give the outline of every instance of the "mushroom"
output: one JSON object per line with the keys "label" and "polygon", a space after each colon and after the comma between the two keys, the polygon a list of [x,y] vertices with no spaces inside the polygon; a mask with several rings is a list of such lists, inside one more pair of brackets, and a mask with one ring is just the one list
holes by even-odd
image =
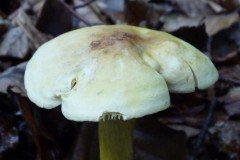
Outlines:
{"label": "mushroom", "polygon": [[103,25],[83,28],[63,34],[46,43],[39,48],[27,64],[24,80],[28,98],[40,107],[48,109],[61,105],[62,113],[67,119],[75,121],[90,121],[99,122],[100,160],[114,159],[115,160],[127,160],[132,158],[131,136],[133,129],[134,119],[158,112],[169,107],[170,101],[169,92],[184,93],[194,92],[195,88],[204,89],[213,84],[218,78],[218,72],[208,57],[189,44],[167,33],[148,29],[124,25],[105,26]]}

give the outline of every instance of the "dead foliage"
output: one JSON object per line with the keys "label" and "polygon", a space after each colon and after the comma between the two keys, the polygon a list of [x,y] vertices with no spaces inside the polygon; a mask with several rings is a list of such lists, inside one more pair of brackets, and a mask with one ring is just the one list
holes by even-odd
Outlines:
{"label": "dead foliage", "polygon": [[0,93],[0,160],[17,159],[58,160],[65,159],[96,160],[99,156],[97,134],[97,125],[93,123],[77,123],[66,120],[58,109],[46,110],[38,108],[27,99],[23,82],[23,77],[26,64],[37,48],[45,42],[56,36],[76,28],[101,24],[127,24],[165,31],[185,40],[207,54],[218,68],[220,76],[219,80],[213,87],[206,90],[184,95],[171,94],[171,107],[165,111],[138,120],[134,133],[135,160],[151,160],[218,159],[231,160],[240,159],[240,59],[239,55],[240,39],[240,31],[239,12],[240,2],[236,0],[201,0],[197,1],[191,0],[130,0],[108,1],[102,0],[98,1],[84,0],[49,0],[45,1],[39,0],[9,0],[11,1],[0,1]]}

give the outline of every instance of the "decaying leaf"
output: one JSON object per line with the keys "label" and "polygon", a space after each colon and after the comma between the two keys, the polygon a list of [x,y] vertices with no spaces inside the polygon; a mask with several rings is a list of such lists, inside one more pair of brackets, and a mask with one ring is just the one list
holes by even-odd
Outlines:
{"label": "decaying leaf", "polygon": [[240,65],[233,65],[235,66],[220,69],[219,71],[221,76],[225,78],[227,78],[233,80],[240,80]]}
{"label": "decaying leaf", "polygon": [[18,131],[16,127],[12,127],[10,123],[9,125],[9,121],[5,121],[9,119],[9,118],[4,117],[4,115],[1,115],[0,124],[0,134],[1,132],[0,137],[1,142],[0,145],[0,160],[1,158],[1,154],[2,154],[8,150],[8,149],[12,149],[12,148],[16,147],[19,142],[19,138]]}
{"label": "decaying leaf", "polygon": [[238,102],[234,102],[229,104],[224,105],[224,107],[229,116],[231,116],[240,115],[240,101],[236,101]]}
{"label": "decaying leaf", "polygon": [[3,40],[0,44],[0,56],[6,56],[18,58],[24,58],[27,54],[29,47],[27,37],[26,35],[20,27],[14,27],[10,28],[3,38]]}
{"label": "decaying leaf", "polygon": [[208,1],[209,7],[211,7],[212,10],[216,13],[221,13],[227,10],[224,8],[219,4],[213,1]]}
{"label": "decaying leaf", "polygon": [[136,1],[129,0],[125,0],[125,7],[124,12],[125,10],[124,16],[125,14],[125,19],[129,25],[141,25],[145,23],[148,26],[155,28],[158,21],[162,19],[162,16],[172,12],[174,11],[174,7],[168,3],[164,3],[158,4],[150,3],[145,0],[134,0]]}
{"label": "decaying leaf", "polygon": [[222,97],[221,98],[220,100],[225,102],[226,103],[230,103],[240,101],[240,87],[235,87],[233,88],[228,92],[226,96]]}
{"label": "decaying leaf", "polygon": [[169,125],[167,126],[173,129],[179,131],[184,131],[186,135],[188,138],[198,135],[200,131],[198,131],[200,130],[186,125],[177,125],[171,124],[173,125]]}
{"label": "decaying leaf", "polygon": [[185,27],[200,27],[201,25],[205,25],[206,31],[209,36],[212,36],[220,31],[229,27],[236,22],[237,22],[239,17],[237,12],[227,12],[221,5],[214,1],[202,0],[197,1],[189,0],[168,0],[163,2],[157,1],[152,3],[148,1],[137,0],[133,1],[128,0],[126,4],[125,2],[126,7],[125,11],[126,17],[127,22],[131,24],[138,25],[143,21],[147,21],[145,22],[152,27],[156,28],[156,26],[159,22],[163,23],[161,29],[168,32],[173,32]]}
{"label": "decaying leaf", "polygon": [[240,1],[238,0],[217,0],[220,5],[228,10],[233,11],[237,9],[239,9],[240,5]]}
{"label": "decaying leaf", "polygon": [[218,63],[222,62],[226,62],[230,61],[234,59],[237,59],[238,54],[237,51],[231,51],[233,52],[228,52],[227,54],[223,56],[213,57],[211,58],[216,62],[220,62]]}
{"label": "decaying leaf", "polygon": [[135,153],[136,151],[135,158],[137,160],[186,160],[187,151],[186,148],[186,136],[183,131],[180,131],[174,130],[162,124],[157,120],[153,118],[149,117],[150,118],[144,118],[138,121],[138,123],[136,127],[137,128],[134,134],[134,137]]}
{"label": "decaying leaf", "polygon": [[29,17],[22,8],[18,10],[18,14],[17,16],[14,20],[25,33],[30,41],[34,49],[36,49],[42,45],[45,42],[51,39],[51,37],[42,33],[35,28],[32,23]]}
{"label": "decaying leaf", "polygon": [[219,100],[224,102],[225,104],[224,103],[224,108],[230,117],[231,116],[240,115],[240,87],[235,87],[231,89],[224,97],[220,97],[220,99]]}
{"label": "decaying leaf", "polygon": [[[88,20],[88,23],[93,24],[103,24],[103,20],[102,22],[100,14],[99,16],[93,12],[93,8],[91,6],[93,4],[80,8],[76,9],[76,12],[80,15],[84,17]],[[84,3],[83,1],[79,1],[76,5],[77,6]],[[84,26],[84,24],[81,24],[80,22],[80,24]],[[93,3],[95,3],[94,1]]]}
{"label": "decaying leaf", "polygon": [[0,36],[4,36],[3,35],[7,30],[9,25],[9,21],[2,19],[1,15],[0,18]]}
{"label": "decaying leaf", "polygon": [[181,9],[184,13],[190,17],[196,17],[200,15],[209,15],[213,14],[213,12],[209,6],[208,4],[208,0],[197,0],[199,1],[191,0],[169,0],[172,1],[174,3],[178,3],[176,4],[180,7],[178,8]]}
{"label": "decaying leaf", "polygon": [[21,8],[22,8],[26,11],[35,13],[38,17],[39,16],[43,5],[46,0],[21,0]]}
{"label": "decaying leaf", "polygon": [[215,144],[213,145],[217,145],[219,149],[220,148],[226,152],[232,152],[239,153],[240,149],[240,122],[234,121],[228,121],[224,122],[220,122],[215,125],[215,126],[210,128],[210,132],[213,134],[216,139]]}
{"label": "decaying leaf", "polygon": [[74,19],[73,15],[63,4],[66,2],[61,2],[58,0],[46,0],[42,8],[40,16],[37,21],[36,28],[40,30],[41,32],[55,36],[64,33],[73,29],[73,25]]}
{"label": "decaying leaf", "polygon": [[238,13],[236,12],[234,12],[234,13],[218,15],[215,15],[207,16],[204,22],[205,24],[206,29],[206,33],[210,36],[211,36],[219,32],[220,31],[229,27],[233,24],[238,21],[239,17]]}
{"label": "decaying leaf", "polygon": [[[16,0],[20,2],[17,10],[8,17],[7,23],[1,21],[3,16],[0,11],[0,52],[1,60],[0,68],[2,72],[0,76],[0,92],[5,93],[11,91],[26,96],[23,84],[23,76],[26,62],[10,68],[29,53],[51,38],[43,34],[38,30],[55,36],[77,27],[98,24],[109,24],[101,12],[106,12],[110,10],[114,12],[123,12],[123,6],[126,13],[121,13],[120,18],[116,16],[116,22],[142,26],[170,32],[204,50],[206,45],[211,45],[212,58],[220,71],[221,79],[213,89],[217,100],[217,105],[209,132],[198,151],[196,159],[217,159],[234,160],[240,156],[230,157],[240,153],[240,124],[239,120],[240,110],[240,87],[235,87],[240,84],[240,68],[239,59],[240,33],[239,12],[240,0],[122,0],[117,2],[108,0],[95,1],[80,8],[74,8],[79,4],[86,4],[92,0]],[[44,110],[36,108],[34,104],[29,103],[27,97],[17,96],[13,94],[0,94],[0,106],[5,109],[0,109],[0,159],[11,159],[13,152],[18,154],[12,156],[17,159],[55,159],[98,159],[99,155],[97,139],[97,124],[81,123],[72,123],[63,118],[59,110]],[[186,145],[194,142],[205,121],[208,107],[204,104],[212,98],[204,90],[193,94],[177,96],[172,94],[172,107],[166,111],[140,119],[136,124],[134,135],[134,151],[135,159],[141,160],[185,160],[193,148]],[[23,130],[15,124],[10,124],[9,129],[4,128],[4,122],[10,122],[3,115],[9,115],[9,105],[16,108],[10,115],[17,119],[16,124],[26,123],[29,128],[25,126]],[[19,99],[21,111],[16,118],[15,111],[19,107],[12,104]],[[104,9],[100,6],[100,11],[94,7],[100,3],[107,5]],[[27,139],[23,138],[22,131],[28,132]],[[11,18],[19,27],[11,26]],[[23,157],[19,158],[19,151],[24,150]],[[2,155],[2,151],[8,153],[7,158]],[[35,142],[35,153],[30,153],[34,148],[33,141]],[[124,1],[126,6],[118,5]],[[19,119],[23,115],[25,121]],[[216,150],[212,156],[208,154]],[[221,154],[225,154],[223,159]],[[86,20],[86,23],[81,20]]]}
{"label": "decaying leaf", "polygon": [[233,12],[235,13],[225,14],[215,15],[211,15],[207,16],[199,15],[195,17],[189,17],[185,15],[181,14],[172,14],[165,16],[164,20],[163,29],[164,30],[170,32],[172,32],[184,27],[197,27],[203,24],[205,24],[206,32],[209,36],[211,36],[215,34],[224,29],[228,28],[233,24],[237,22],[239,17],[238,14],[239,13]]}
{"label": "decaying leaf", "polygon": [[200,16],[192,18],[186,16],[181,14],[176,14],[174,15],[173,14],[165,16],[164,21],[164,23],[162,29],[165,31],[169,32],[173,32],[183,27],[197,27],[202,24],[202,22],[204,18],[205,17]]}
{"label": "decaying leaf", "polygon": [[23,95],[21,96],[26,96],[26,91],[25,91],[23,79],[24,79],[24,73],[26,65],[26,62],[25,62],[16,66],[8,68],[7,70],[0,74],[0,92],[5,93],[7,93],[9,89],[13,92],[16,93]]}

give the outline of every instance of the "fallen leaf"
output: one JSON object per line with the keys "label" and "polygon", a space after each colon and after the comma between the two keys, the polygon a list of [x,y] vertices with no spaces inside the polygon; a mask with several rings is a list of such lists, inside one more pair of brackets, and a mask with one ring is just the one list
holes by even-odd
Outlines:
{"label": "fallen leaf", "polygon": [[229,116],[233,116],[240,115],[240,101],[236,102],[235,102],[225,105],[224,104],[224,109],[225,109]]}
{"label": "fallen leaf", "polygon": [[184,13],[190,17],[198,17],[199,15],[204,16],[213,14],[213,12],[209,6],[208,1],[209,0],[200,0],[196,1],[192,0],[169,0],[172,2],[177,4],[180,10],[184,12]]}
{"label": "fallen leaf", "polygon": [[187,27],[197,27],[202,24],[203,17],[197,16],[199,17],[190,18],[184,15],[180,14],[171,14],[164,17],[164,23],[162,29],[165,31],[169,32],[173,32],[179,30],[180,28]]}
{"label": "fallen leaf", "polygon": [[29,48],[27,36],[26,35],[20,27],[14,27],[10,28],[3,38],[3,40],[0,45],[0,56],[7,56],[17,58],[24,58],[27,54]]}
{"label": "fallen leaf", "polygon": [[40,17],[39,18],[37,21],[36,28],[40,30],[41,32],[52,35],[52,36],[56,36],[71,30],[73,29],[73,25],[74,19],[73,15],[69,12],[65,6],[62,5],[66,2],[62,2],[62,3],[58,0],[46,0],[42,8]]}
{"label": "fallen leaf", "polygon": [[72,150],[73,150],[67,159],[76,160],[82,159],[83,160],[97,160],[99,156],[99,152],[98,135],[98,128],[97,123],[87,122],[83,122],[81,128],[81,132],[76,135],[78,136],[73,145]]}
{"label": "fallen leaf", "polygon": [[239,16],[237,12],[235,12],[233,13],[217,15],[213,15],[207,16],[205,20],[204,21],[206,29],[206,33],[210,36],[211,36],[219,32],[220,31],[229,27],[236,22],[238,22]]}
{"label": "fallen leaf", "polygon": [[237,51],[232,51],[234,52],[230,52],[225,55],[220,57],[221,56],[212,57],[212,61],[213,59],[214,61],[219,63],[224,62],[231,61],[232,59],[236,59],[238,55]]}
{"label": "fallen leaf", "polygon": [[231,103],[240,101],[240,87],[235,87],[231,89],[230,90],[225,96],[220,98],[219,100],[224,102],[227,103]]}
{"label": "fallen leaf", "polygon": [[20,8],[18,11],[16,18],[13,21],[18,24],[20,28],[24,31],[31,43],[34,49],[35,49],[39,48],[42,44],[51,39],[51,36],[44,34],[37,30],[33,24],[30,18],[25,12],[24,10]]}
{"label": "fallen leaf", "polygon": [[183,131],[177,131],[170,128],[162,124],[156,119],[150,117],[146,117],[141,119],[140,119],[137,124],[136,128],[134,132],[134,137],[135,155],[135,159],[140,160],[177,160],[175,159],[181,160],[185,160],[186,158],[187,153],[186,146],[186,136]]}
{"label": "fallen leaf", "polygon": [[224,122],[217,122],[215,126],[210,128],[210,132],[214,135],[215,139],[214,145],[217,145],[219,149],[220,148],[226,152],[234,152],[239,153],[240,149],[240,122],[234,121],[228,121]]}
{"label": "fallen leaf", "polygon": [[0,36],[2,36],[7,30],[9,25],[9,21],[5,20],[4,21],[0,15]]}
{"label": "fallen leaf", "polygon": [[239,9],[240,5],[240,1],[238,0],[217,0],[221,6],[227,9],[227,10],[234,11],[238,9]]}
{"label": "fallen leaf", "polygon": [[219,97],[219,101],[226,103],[223,105],[225,106],[223,106],[228,115],[231,116],[240,115],[240,87],[235,87],[231,89],[230,90],[225,96],[221,97]]}
{"label": "fallen leaf", "polygon": [[40,12],[45,1],[46,0],[21,0],[21,8],[23,8],[26,12],[33,13],[37,15],[38,18],[40,14]]}
{"label": "fallen leaf", "polygon": [[175,130],[180,131],[184,131],[187,137],[190,138],[199,134],[200,130],[199,132],[199,129],[194,128],[190,126],[184,125],[177,125],[171,124],[173,125],[169,125],[167,126]]}
{"label": "fallen leaf", "polygon": [[163,14],[164,15],[170,13],[174,11],[174,7],[171,4],[167,3],[162,3],[158,4],[153,3],[149,3],[149,1],[143,0],[126,0],[125,2],[125,6],[124,13],[126,22],[131,25],[140,25],[146,23],[146,25],[152,27],[150,28],[155,28],[157,23],[161,20]]}
{"label": "fallen leaf", "polygon": [[[94,25],[100,24],[104,24],[102,20],[101,21],[101,17],[99,14],[99,17],[97,13],[96,15],[94,11],[93,13],[93,8],[91,6],[92,4],[90,4],[84,7],[78,8],[75,9],[77,13],[83,17],[85,17],[83,18],[89,21],[87,22]],[[86,3],[82,1],[79,1],[78,4],[75,5],[77,6],[81,4]],[[85,25],[80,23],[81,26],[83,26]],[[97,4],[93,5],[95,6]],[[94,4],[95,2],[92,3]]]}
{"label": "fallen leaf", "polygon": [[[102,4],[100,0],[98,3],[98,4],[102,6],[105,5],[105,7],[104,7],[106,11],[111,12],[115,12],[113,13],[119,12],[123,12],[124,8],[124,0],[119,0],[117,1],[103,1],[102,0]],[[103,3],[104,2],[104,5]]]}
{"label": "fallen leaf", "polygon": [[[19,137],[17,128],[12,126],[11,122],[5,120],[9,120],[10,119],[3,115],[1,115],[0,122],[0,141],[1,139],[0,148],[0,155],[1,155],[5,152],[10,149],[12,149],[16,147],[19,142]],[[1,156],[0,157],[1,159]]]}
{"label": "fallen leaf", "polygon": [[220,76],[224,78],[224,79],[237,80],[239,81],[240,79],[240,65],[236,65],[229,67],[225,67],[219,70]]}
{"label": "fallen leaf", "polygon": [[27,63],[25,62],[13,67],[11,67],[9,68],[2,73],[0,75],[0,92],[4,93],[8,93],[8,89],[10,89],[12,92],[17,93],[23,96],[26,96],[26,91],[24,87],[24,81],[23,83],[25,68]]}
{"label": "fallen leaf", "polygon": [[221,13],[225,11],[226,11],[220,4],[216,3],[213,1],[208,1],[209,7],[211,7],[212,10],[216,13]]}

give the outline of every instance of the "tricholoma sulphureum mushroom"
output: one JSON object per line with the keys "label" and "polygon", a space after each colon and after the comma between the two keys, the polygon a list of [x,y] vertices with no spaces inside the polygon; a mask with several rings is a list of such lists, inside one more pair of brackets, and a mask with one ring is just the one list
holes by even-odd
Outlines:
{"label": "tricholoma sulphureum mushroom", "polygon": [[27,65],[25,76],[25,85],[28,97],[37,105],[42,108],[51,109],[61,104],[62,113],[67,119],[75,121],[91,121],[100,122],[99,127],[100,153],[101,160],[125,160],[132,159],[131,134],[133,127],[131,119],[137,118],[164,110],[168,107],[170,103],[169,92],[182,93],[194,92],[195,88],[204,89],[213,84],[218,78],[218,72],[208,57],[189,44],[167,33],[143,28],[122,25],[116,26],[100,26],[88,27],[69,32],[59,36],[41,46],[32,57]]}

